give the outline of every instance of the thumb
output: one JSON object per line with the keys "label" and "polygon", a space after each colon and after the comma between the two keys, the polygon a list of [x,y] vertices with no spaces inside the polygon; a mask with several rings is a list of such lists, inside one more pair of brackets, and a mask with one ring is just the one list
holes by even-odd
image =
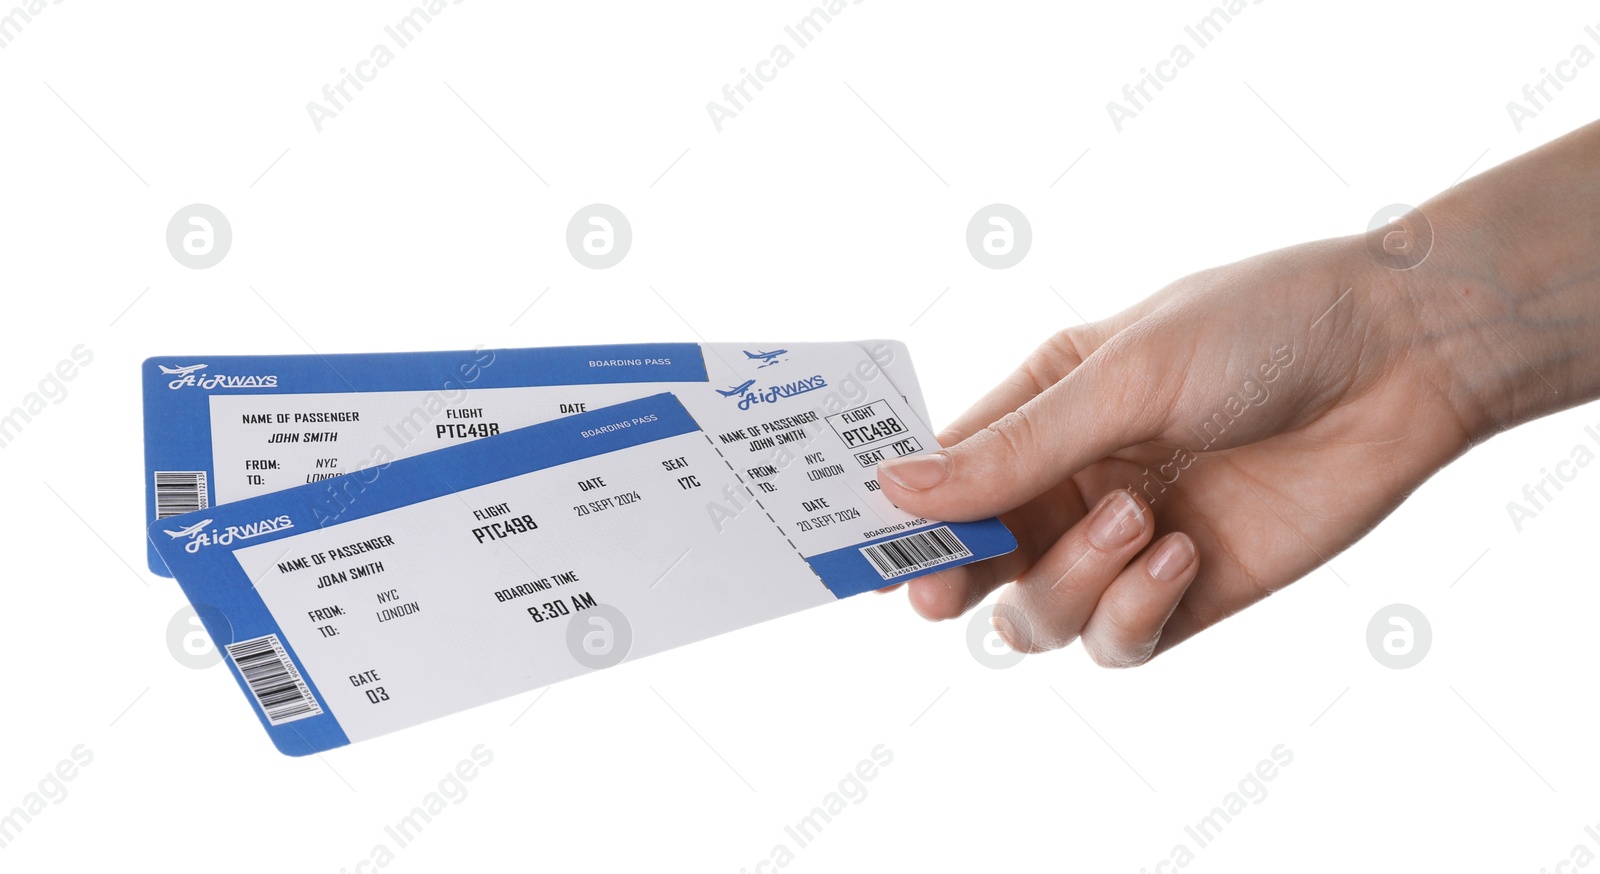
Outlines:
{"label": "thumb", "polygon": [[1118,365],[1123,357],[1113,348],[1103,347],[1074,370],[1023,405],[953,446],[940,451],[884,460],[877,467],[878,482],[888,498],[907,512],[945,521],[965,521],[989,517],[1014,509],[1117,450],[1153,439],[1165,428],[1166,410],[1146,380]]}

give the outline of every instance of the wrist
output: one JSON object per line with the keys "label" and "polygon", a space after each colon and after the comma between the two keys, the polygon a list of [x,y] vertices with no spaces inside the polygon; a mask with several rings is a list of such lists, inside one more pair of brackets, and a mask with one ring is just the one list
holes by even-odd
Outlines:
{"label": "wrist", "polygon": [[1445,394],[1472,443],[1541,416],[1600,396],[1600,230],[1600,127],[1592,126],[1461,184],[1426,202],[1404,224],[1410,242],[1431,235],[1431,247],[1413,267],[1385,255],[1383,230],[1359,238],[1372,257],[1373,284],[1390,291],[1409,311],[1417,360],[1429,380]]}

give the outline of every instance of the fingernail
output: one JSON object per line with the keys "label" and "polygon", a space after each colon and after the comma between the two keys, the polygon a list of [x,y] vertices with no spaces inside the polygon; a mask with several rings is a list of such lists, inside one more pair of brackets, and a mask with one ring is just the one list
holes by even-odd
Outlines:
{"label": "fingernail", "polygon": [[1156,550],[1149,560],[1148,570],[1151,576],[1158,581],[1169,582],[1179,577],[1194,560],[1195,554],[1192,542],[1185,536],[1172,534]]}
{"label": "fingernail", "polygon": [[1143,512],[1136,501],[1127,490],[1119,490],[1107,496],[1095,510],[1087,535],[1092,544],[1101,550],[1112,550],[1123,546],[1135,539],[1143,529],[1144,523]]}
{"label": "fingernail", "polygon": [[930,489],[945,481],[951,473],[951,462],[944,452],[937,452],[884,460],[879,463],[877,470],[880,476],[885,476],[902,487],[918,491]]}

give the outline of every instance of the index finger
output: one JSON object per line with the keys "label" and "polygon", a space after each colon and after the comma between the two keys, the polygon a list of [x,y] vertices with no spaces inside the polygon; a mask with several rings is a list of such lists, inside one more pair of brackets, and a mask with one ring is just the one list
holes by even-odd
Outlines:
{"label": "index finger", "polygon": [[1055,334],[1029,355],[1019,367],[983,396],[937,435],[941,446],[949,447],[965,440],[1037,396],[1081,364],[1086,353],[1080,349],[1073,328]]}

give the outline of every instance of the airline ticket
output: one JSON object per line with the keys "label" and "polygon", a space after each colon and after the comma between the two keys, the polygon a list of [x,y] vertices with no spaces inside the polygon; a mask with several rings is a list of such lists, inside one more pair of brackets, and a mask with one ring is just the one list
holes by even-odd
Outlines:
{"label": "airline ticket", "polygon": [[[600,408],[574,394],[587,409],[317,480],[157,520],[150,527],[151,544],[182,587],[279,751],[296,756],[338,747],[561,680],[924,574],[1007,553],[1016,542],[997,519],[951,524],[911,517],[878,493],[872,469],[885,454],[921,451],[933,445],[932,434],[888,381],[869,379],[855,349],[816,350],[804,371],[724,389],[701,383]],[[509,402],[497,406],[493,416],[448,417],[445,410],[476,410],[480,401],[473,390],[430,420],[429,426],[501,422]],[[226,416],[263,415],[261,435],[305,433],[277,420],[280,407],[240,405]],[[349,397],[316,407],[301,399],[303,414],[356,413]]]}
{"label": "airline ticket", "polygon": [[[752,344],[643,344],[460,351],[321,355],[163,356],[144,361],[146,523],[352,472],[380,469],[394,460],[662,391],[674,391],[700,421],[715,421],[724,416],[755,426],[771,419],[762,415],[779,397],[831,398],[848,402],[870,396],[894,406],[894,415],[872,421],[887,429],[929,421],[909,355],[901,342],[879,340],[856,343]],[[931,444],[926,435],[875,441],[837,462],[858,484],[869,481],[878,455],[919,451]],[[788,445],[785,430],[750,434],[740,443],[772,449]],[[171,576],[152,546],[147,562],[154,573]],[[337,517],[340,495],[328,490],[328,514]]]}

